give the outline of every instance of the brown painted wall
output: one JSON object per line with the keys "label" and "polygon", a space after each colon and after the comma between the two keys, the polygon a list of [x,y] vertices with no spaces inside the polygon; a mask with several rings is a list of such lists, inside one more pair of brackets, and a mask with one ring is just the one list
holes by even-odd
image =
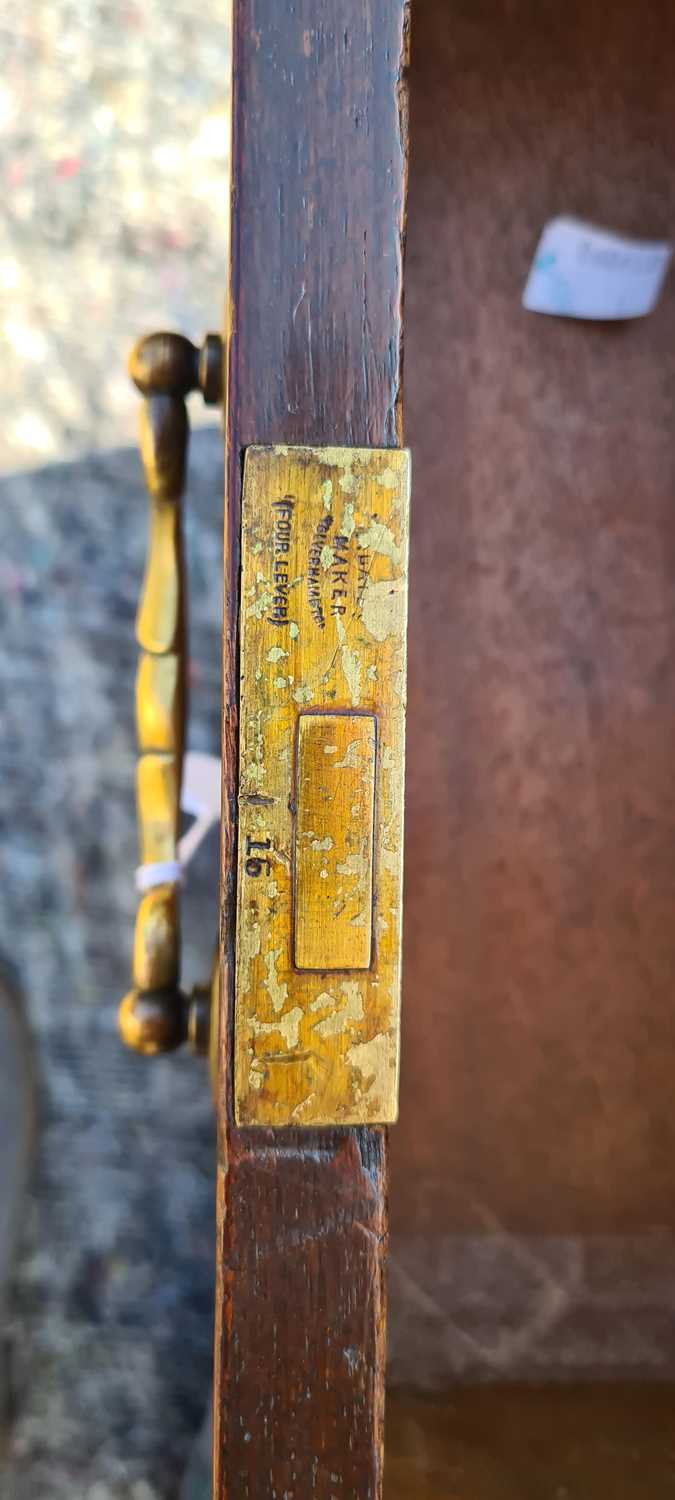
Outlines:
{"label": "brown painted wall", "polygon": [[[404,1039],[401,1119],[393,1137],[392,1361],[397,1379],[497,1368],[478,1351],[456,1359],[448,1326],[464,1317],[470,1296],[505,1277],[503,1294],[494,1293],[495,1331],[509,1294],[509,1257],[564,1257],[569,1316],[582,1321],[586,1353],[572,1355],[566,1320],[547,1324],[547,1354],[526,1343],[512,1369],[583,1369],[619,1365],[665,1372],[675,1361],[663,1314],[675,1263],[675,340],[675,274],[652,317],[621,326],[579,324],[524,313],[519,300],[538,234],[550,216],[570,211],[627,234],[675,235],[675,6],[668,0],[598,4],[588,0],[416,0],[413,13],[412,150],[406,297],[406,428],[414,454]],[[635,1334],[626,1357],[608,1352],[623,1294]],[[644,1350],[645,1304],[659,1325],[656,1353]],[[526,1277],[515,1300],[527,1316],[532,1304]],[[599,1254],[602,1268],[591,1296],[587,1266]],[[472,1281],[465,1255],[484,1257]]]}

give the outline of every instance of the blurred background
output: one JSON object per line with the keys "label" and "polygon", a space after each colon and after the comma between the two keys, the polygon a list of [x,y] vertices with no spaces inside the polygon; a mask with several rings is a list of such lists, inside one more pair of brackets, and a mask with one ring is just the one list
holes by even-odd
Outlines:
{"label": "blurred background", "polygon": [[[1,798],[0,1213],[0,1490],[4,1500],[149,1500],[174,1497],[208,1401],[211,1363],[213,1120],[205,1067],[184,1057],[148,1066],[123,1050],[116,1035],[116,1006],[128,985],[137,853],[134,817],[134,617],[145,555],[146,502],[135,445],[138,399],[124,371],[128,348],[139,333],[168,325],[196,338],[221,324],[225,276],[229,61],[226,6],[205,0],[196,23],[192,0],[28,0],[2,9],[0,91],[3,193],[0,203],[0,271],[4,412],[0,426]],[[187,539],[191,587],[192,748],[218,752],[222,462],[218,429],[195,405],[187,508]],[[186,979],[201,979],[215,935],[216,839],[200,849],[185,898]],[[15,1212],[18,1192],[28,1181],[20,1215]]]}

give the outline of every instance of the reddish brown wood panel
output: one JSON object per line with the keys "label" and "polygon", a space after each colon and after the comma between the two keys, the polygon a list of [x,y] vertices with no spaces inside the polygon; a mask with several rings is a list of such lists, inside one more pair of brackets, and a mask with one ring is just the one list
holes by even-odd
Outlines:
{"label": "reddish brown wood panel", "polygon": [[675,276],[651,317],[623,325],[591,325],[527,314],[519,301],[542,225],[557,213],[575,213],[628,234],[674,237],[673,114],[675,8],[668,0],[554,4],[539,0],[415,0],[411,81],[411,186],[406,288],[406,435],[413,452],[405,936],[401,1116],[392,1138],[392,1339],[398,1380],[445,1380],[458,1373],[674,1371],[672,1320],[675,1124],[675,780],[672,769],[675,732]]}
{"label": "reddish brown wood panel", "polygon": [[400,441],[401,311],[406,158],[405,82],[407,11],[404,0],[348,0],[337,8],[331,0],[234,0],[233,196],[226,452],[226,614],[224,643],[223,1012],[219,1093],[220,1134],[215,1412],[215,1494],[218,1500],[266,1500],[275,1496],[376,1500],[381,1491],[386,1219],[386,1135],[379,1130],[261,1132],[234,1128],[231,1097],[234,790],[236,783],[236,607],[241,457],[247,444],[275,442],[394,446]]}

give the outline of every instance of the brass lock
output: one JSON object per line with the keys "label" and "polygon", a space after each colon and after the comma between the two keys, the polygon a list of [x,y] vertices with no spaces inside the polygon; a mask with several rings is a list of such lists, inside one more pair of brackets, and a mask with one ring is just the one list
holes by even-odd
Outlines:
{"label": "brass lock", "polygon": [[125,1044],[146,1055],[168,1052],[186,1041],[198,1052],[208,1051],[210,986],[196,987],[189,996],[180,989],[180,957],[178,836],[187,703],[186,680],[186,587],[181,516],[189,429],[185,397],[199,389],[208,405],[218,404],[222,397],[222,342],[218,335],[208,334],[200,350],[180,334],[161,332],[146,336],[135,345],[129,360],[129,374],[143,396],[140,423],[141,456],[150,503],[149,546],[135,633],[141,650],[136,681],[136,718],[138,745],[137,798],[140,856],[137,883],[140,895],[135,925],[132,973],[133,987],[120,1003],[119,1026]]}
{"label": "brass lock", "polygon": [[241,521],[238,840],[234,1026],[234,1106],[238,1125],[268,1127],[378,1125],[396,1120],[400,1045],[404,757],[410,456],[407,450],[251,444],[244,457]]}

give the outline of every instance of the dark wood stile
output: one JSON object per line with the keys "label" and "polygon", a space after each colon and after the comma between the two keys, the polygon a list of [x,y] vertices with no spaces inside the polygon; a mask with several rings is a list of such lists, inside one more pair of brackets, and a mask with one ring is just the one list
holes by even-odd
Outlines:
{"label": "dark wood stile", "polygon": [[386,1131],[377,1129],[260,1131],[236,1129],[232,1109],[233,880],[236,818],[238,536],[242,453],[251,442],[398,446],[401,442],[402,273],[406,191],[408,7],[404,0],[287,0],[234,0],[232,227],[227,364],[224,685],[224,764],[220,1027],[217,1310],[214,1407],[214,1495],[216,1499],[375,1500],[381,1495],[385,1349]]}

